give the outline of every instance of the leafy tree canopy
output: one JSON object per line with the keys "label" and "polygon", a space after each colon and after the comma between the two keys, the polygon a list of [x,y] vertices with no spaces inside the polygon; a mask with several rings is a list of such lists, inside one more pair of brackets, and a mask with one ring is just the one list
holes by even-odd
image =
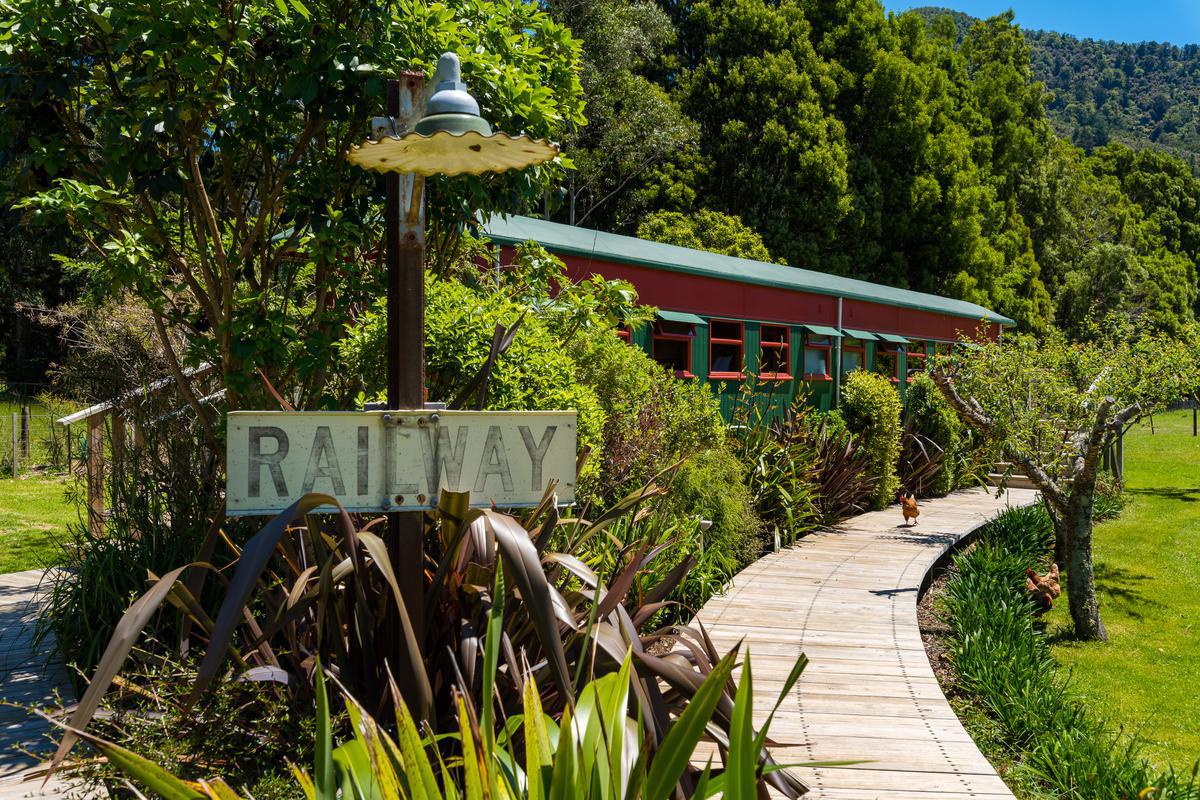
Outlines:
{"label": "leafy tree canopy", "polygon": [[[369,257],[378,242],[382,180],[348,165],[345,150],[367,137],[370,117],[383,112],[386,79],[406,70],[431,71],[440,52],[454,49],[463,60],[464,74],[488,119],[500,130],[556,138],[583,121],[578,43],[566,29],[532,4],[465,0],[406,0],[389,7],[353,7],[323,0],[115,2],[105,5],[16,0],[8,6],[0,43],[1,148],[19,158],[29,179],[20,189],[34,218],[66,219],[89,246],[91,266],[114,291],[133,291],[152,307],[160,330],[183,329],[190,344],[178,362],[215,361],[225,374],[230,407],[255,388],[254,370],[261,368],[302,406],[318,404],[328,375],[330,345],[340,337],[348,320],[379,291],[379,273]],[[561,164],[512,175],[446,180],[431,185],[431,242],[452,248],[459,224],[476,210],[509,210],[523,198],[538,198],[562,177]]]}
{"label": "leafy tree canopy", "polygon": [[641,238],[669,244],[766,262],[772,261],[770,253],[757,232],[745,225],[739,217],[705,209],[689,215],[671,211],[657,212],[644,218],[637,230],[637,235]]}

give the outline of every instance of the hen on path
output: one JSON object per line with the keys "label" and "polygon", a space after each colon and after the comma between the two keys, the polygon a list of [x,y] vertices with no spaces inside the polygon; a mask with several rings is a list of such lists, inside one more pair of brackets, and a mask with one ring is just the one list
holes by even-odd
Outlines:
{"label": "hen on path", "polygon": [[898,498],[902,507],[902,513],[906,524],[915,525],[920,512],[915,496],[911,495],[905,496],[902,492]]}

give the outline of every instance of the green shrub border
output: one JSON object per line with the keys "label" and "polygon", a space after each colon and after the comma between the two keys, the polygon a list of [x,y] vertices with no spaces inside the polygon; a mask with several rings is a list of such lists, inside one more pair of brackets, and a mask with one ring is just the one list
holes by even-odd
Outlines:
{"label": "green shrub border", "polygon": [[1188,774],[1158,771],[1142,757],[1138,738],[1111,727],[1084,703],[1050,653],[1042,625],[1025,593],[1025,568],[1045,565],[1054,535],[1042,505],[1008,509],[976,531],[973,547],[956,553],[942,602],[951,630],[947,643],[957,676],[957,688],[984,713],[985,721],[964,719],[973,737],[986,733],[1010,764],[1005,781],[1023,797],[1122,800],[1140,798],[1195,800],[1200,797],[1199,761]]}

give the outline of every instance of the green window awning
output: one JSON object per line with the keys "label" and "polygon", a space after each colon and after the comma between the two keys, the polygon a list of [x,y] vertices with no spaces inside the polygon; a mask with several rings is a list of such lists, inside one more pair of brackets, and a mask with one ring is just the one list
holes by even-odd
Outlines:
{"label": "green window awning", "polygon": [[879,337],[874,334],[869,332],[851,329],[843,329],[843,333],[848,337],[861,340],[870,341],[876,341]]}
{"label": "green window awning", "polygon": [[827,326],[806,324],[802,326],[808,332],[816,335],[841,338],[843,334],[835,328]]}
{"label": "green window awning", "polygon": [[910,344],[909,340],[902,336],[884,333],[877,334],[878,339],[889,342],[899,344]]}
{"label": "green window awning", "polygon": [[666,321],[689,324],[706,327],[708,323],[702,318],[694,314],[683,312],[677,312],[662,310],[658,310],[658,317]]}
{"label": "green window awning", "polygon": [[963,348],[971,350],[978,350],[982,349],[981,345],[975,342],[971,341],[961,341],[955,343],[955,346],[963,347]]}

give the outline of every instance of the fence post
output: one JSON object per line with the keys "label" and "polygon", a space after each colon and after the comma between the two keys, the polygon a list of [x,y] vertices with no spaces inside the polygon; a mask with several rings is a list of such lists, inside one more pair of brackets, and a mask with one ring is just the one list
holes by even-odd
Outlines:
{"label": "fence post", "polygon": [[73,474],[73,458],[71,450],[72,445],[71,434],[71,427],[68,423],[65,427],[65,447],[67,470],[68,474]]}
{"label": "fence post", "polygon": [[11,414],[11,433],[12,455],[12,477],[15,478],[19,476],[19,452],[18,429],[18,416],[15,412]]}
{"label": "fence post", "polygon": [[20,436],[21,454],[23,459],[29,460],[31,456],[31,417],[29,405],[25,404],[21,407],[20,430]]}
{"label": "fence post", "polygon": [[102,414],[94,414],[87,418],[87,475],[88,517],[89,531],[98,536],[103,530],[104,500],[103,490],[104,468],[103,440],[104,422]]}

